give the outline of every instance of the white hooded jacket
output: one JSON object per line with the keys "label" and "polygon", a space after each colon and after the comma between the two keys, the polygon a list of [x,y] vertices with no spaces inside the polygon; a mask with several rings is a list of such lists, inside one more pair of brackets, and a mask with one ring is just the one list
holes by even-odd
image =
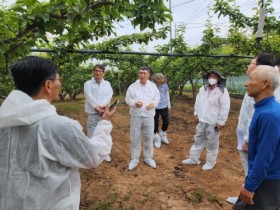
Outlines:
{"label": "white hooded jacket", "polygon": [[209,96],[208,95],[208,87],[205,91],[205,89],[203,85],[200,89],[198,94],[196,98],[194,115],[198,116],[200,122],[209,123],[207,124],[216,125],[217,122],[220,126],[224,126],[227,119],[230,108],[230,99],[228,91],[225,87],[223,92],[219,89],[221,88],[215,87]]}
{"label": "white hooded jacket", "polygon": [[101,163],[105,156],[111,152],[112,142],[110,133],[112,129],[111,121],[101,120],[96,128],[93,139],[88,139],[82,131],[81,126],[77,121],[58,115],[54,106],[45,100],[34,100],[23,92],[15,90],[10,93],[0,108],[0,210],[65,210],[78,210],[80,199],[80,181],[79,168],[92,168],[96,167]]}

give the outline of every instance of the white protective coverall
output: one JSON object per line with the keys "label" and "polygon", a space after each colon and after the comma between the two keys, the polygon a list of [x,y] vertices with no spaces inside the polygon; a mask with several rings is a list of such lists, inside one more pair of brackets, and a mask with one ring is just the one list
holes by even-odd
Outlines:
{"label": "white protective coverall", "polygon": [[[242,146],[246,141],[248,144],[249,136],[249,126],[254,113],[254,106],[255,102],[253,97],[248,96],[246,92],[245,94],[242,103],[238,120],[237,131],[236,129],[238,143],[237,148],[239,151],[240,157],[244,172],[245,176],[246,177],[248,173],[248,153],[242,150]],[[275,100],[280,103],[280,87],[277,87],[274,92]]]}
{"label": "white protective coverall", "polygon": [[113,91],[110,82],[106,81],[107,80],[102,79],[99,84],[96,82],[95,78],[92,78],[92,79],[86,82],[85,82],[84,86],[85,104],[85,111],[88,115],[87,130],[88,137],[91,138],[93,135],[98,122],[99,122],[101,118],[100,113],[99,113],[95,110],[96,106],[98,106],[102,107],[110,104],[111,99],[113,95]]}
{"label": "white protective coverall", "polygon": [[[141,151],[141,137],[142,131],[144,136],[144,159],[149,159],[153,158],[153,143],[154,127],[154,123],[155,107],[159,104],[160,98],[160,94],[158,89],[155,84],[148,80],[146,85],[142,85],[138,79],[136,82],[130,85],[127,91],[125,101],[130,106],[131,124],[130,128],[131,146],[130,148],[131,152],[131,159],[135,159],[139,160]],[[136,108],[135,103],[140,100],[143,104],[141,108]],[[146,107],[150,103],[154,103],[154,108],[147,110]]]}
{"label": "white protective coverall", "polygon": [[[219,143],[219,131],[215,130],[215,125],[218,124],[224,126],[227,119],[230,107],[230,99],[228,91],[225,87],[223,93],[219,87],[215,87],[212,92],[208,96],[208,86],[206,90],[202,85],[196,98],[194,115],[199,117],[199,123],[196,127],[195,143],[192,146],[190,150],[190,158],[198,163],[202,151],[206,144],[207,155],[206,156],[206,163],[213,165],[216,163],[218,153]],[[207,146],[206,143],[207,139],[208,141]]]}
{"label": "white protective coverall", "polygon": [[14,89],[9,95],[3,103],[0,109],[0,210],[79,210],[81,184],[80,181],[79,168],[93,168],[98,166],[111,151],[112,141],[110,133],[112,129],[111,121],[101,120],[92,139],[88,139],[82,131],[81,125],[76,121],[63,116],[58,115],[55,108],[46,100],[34,100],[23,92]]}

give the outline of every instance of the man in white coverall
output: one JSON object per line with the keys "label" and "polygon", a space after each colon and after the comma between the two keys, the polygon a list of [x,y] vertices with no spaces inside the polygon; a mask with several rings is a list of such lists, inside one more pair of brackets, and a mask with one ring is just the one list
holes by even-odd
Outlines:
{"label": "man in white coverall", "polygon": [[134,83],[130,85],[126,93],[125,101],[130,107],[131,122],[130,127],[130,132],[131,144],[130,148],[131,154],[131,161],[127,169],[132,170],[138,165],[141,152],[141,142],[142,134],[143,132],[144,146],[144,162],[149,166],[156,169],[156,163],[153,158],[153,147],[154,125],[155,107],[157,106],[160,100],[160,94],[158,89],[155,84],[148,80],[150,75],[150,69],[146,66],[142,66],[139,71],[139,79]]}
{"label": "man in white coverall", "polygon": [[203,149],[206,145],[207,154],[206,157],[206,163],[203,165],[202,170],[211,170],[215,166],[219,148],[219,139],[220,129],[222,129],[227,119],[230,107],[230,99],[229,94],[225,86],[226,79],[216,70],[211,70],[205,74],[204,79],[206,84],[200,88],[199,92],[196,98],[194,115],[198,124],[197,123],[196,129],[195,142],[192,146],[190,150],[190,154],[188,159],[182,161],[183,164],[191,164],[195,165],[200,164],[201,161],[199,159]]}
{"label": "man in white coverall", "polygon": [[110,134],[112,127],[111,120],[114,110],[110,111],[108,106],[106,107],[101,120],[98,124],[94,135],[92,139],[87,138],[83,132],[80,124],[76,121],[57,114],[55,107],[50,104],[53,100],[57,99],[61,86],[60,78],[57,72],[58,67],[52,62],[41,57],[30,56],[22,59],[12,66],[11,70],[15,85],[17,90],[13,90],[4,101],[0,108],[0,210],[79,210],[81,184],[80,181],[79,168],[95,168],[103,161],[104,157],[110,153],[112,145],[112,139]]}
{"label": "man in white coverall", "polygon": [[[90,139],[93,135],[96,127],[98,123],[101,119],[101,115],[103,114],[105,106],[110,104],[111,99],[113,95],[113,91],[110,82],[104,80],[105,67],[103,65],[97,64],[93,67],[92,74],[93,75],[92,79],[86,82],[85,82],[84,86],[85,104],[85,112],[86,112],[88,116],[87,127],[87,135]],[[111,161],[110,155],[109,155],[105,157],[105,160],[109,162]]]}

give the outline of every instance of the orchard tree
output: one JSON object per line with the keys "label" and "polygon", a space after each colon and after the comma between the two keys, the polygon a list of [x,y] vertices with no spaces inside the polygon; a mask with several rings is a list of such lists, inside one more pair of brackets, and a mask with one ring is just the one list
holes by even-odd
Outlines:
{"label": "orchard tree", "polygon": [[[185,85],[188,80],[189,80],[188,71],[189,70],[188,65],[186,65],[188,58],[184,57],[168,57],[164,59],[163,59],[160,66],[159,64],[156,69],[158,69],[167,76],[169,83],[168,82],[171,92],[171,97],[172,99],[178,90],[179,90],[179,94],[182,95],[182,92]],[[184,41],[185,26],[179,26],[176,32],[176,37],[173,39],[167,44],[157,48],[158,53],[159,52],[167,53],[180,54],[186,54],[190,52],[190,49],[188,45]]]}
{"label": "orchard tree", "polygon": [[107,61],[104,63],[107,63],[109,70],[109,66],[113,67],[110,74],[110,77],[106,75],[106,79],[112,83],[113,89],[117,90],[118,93],[122,92],[122,94],[126,94],[125,93],[130,84],[134,83],[138,78],[138,72],[140,67],[147,64],[145,61],[145,56],[137,55],[115,55],[113,56],[107,56]]}
{"label": "orchard tree", "polygon": [[[139,28],[141,32],[146,29],[150,29],[152,35],[134,36],[131,40],[137,43],[146,43],[150,40],[157,38],[164,38],[169,30],[155,30],[157,24],[162,25],[172,19],[171,12],[164,4],[164,0],[91,0],[51,0],[48,2],[43,2],[35,0],[18,0],[8,8],[0,4],[0,71],[1,85],[6,88],[2,89],[0,94],[3,98],[11,90],[12,84],[8,68],[10,64],[14,62],[14,60],[29,54],[31,47],[41,46],[52,47],[58,51],[57,54],[66,55],[66,52],[73,52],[77,49],[88,47],[92,43],[96,43],[100,38],[109,37],[116,34],[114,33],[116,23],[120,23],[125,20],[129,20],[132,26]],[[120,39],[116,44],[116,40],[108,43],[97,45],[103,50],[116,51],[118,47],[126,42]],[[85,56],[85,59],[81,59],[82,62],[91,56]],[[127,42],[126,45],[130,44],[132,42]],[[61,43],[57,45],[52,43]]]}
{"label": "orchard tree", "polygon": [[135,1],[127,0],[82,0],[78,1],[74,0],[51,0],[48,2],[40,2],[36,0],[18,0],[9,9],[1,8],[0,13],[1,21],[0,25],[1,51],[0,62],[16,56],[26,55],[29,51],[30,47],[36,46],[37,41],[48,43],[53,36],[63,36],[67,38],[68,49],[75,49],[85,45],[89,41],[94,41],[107,36],[114,34],[114,23],[129,19],[134,27],[139,26],[140,30],[148,28],[155,31],[155,25],[164,23],[172,19],[169,9],[164,4],[163,0],[139,0]]}
{"label": "orchard tree", "polygon": [[[256,41],[256,35],[258,24],[258,22],[261,5],[263,1],[259,0],[259,8],[251,8],[256,12],[252,17],[248,17],[240,12],[240,7],[236,5],[235,1],[229,0],[215,0],[215,3],[213,7],[214,12],[219,16],[224,16],[228,17],[231,24],[230,31],[230,41],[234,44],[236,48],[240,53],[244,52],[248,55],[252,55],[255,56],[258,52],[263,51],[268,51],[276,55],[276,56],[280,56],[279,52],[280,50],[280,44],[274,40],[279,40],[280,32],[280,21],[273,15],[274,9],[271,4],[274,0],[267,0],[264,5],[266,9],[267,14],[265,18],[263,39],[260,46]],[[244,33],[245,29],[248,30],[249,28],[251,33]],[[246,40],[246,39],[243,35],[251,37]],[[243,34],[240,36],[239,31]]]}

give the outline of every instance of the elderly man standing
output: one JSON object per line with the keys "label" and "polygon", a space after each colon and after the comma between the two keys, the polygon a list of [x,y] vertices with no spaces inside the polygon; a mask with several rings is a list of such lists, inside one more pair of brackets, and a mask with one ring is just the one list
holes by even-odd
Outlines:
{"label": "elderly man standing", "polygon": [[[255,102],[253,98],[249,96],[245,93],[240,110],[238,121],[237,130],[236,129],[237,137],[237,149],[239,153],[241,162],[244,172],[245,178],[248,174],[248,153],[247,155],[248,147],[248,131],[251,120],[254,113],[254,106]],[[263,65],[274,66],[274,57],[272,54],[268,53],[260,53],[252,59],[248,66],[246,71],[247,75],[248,75],[256,69],[259,65]],[[228,197],[227,201],[234,204],[233,209],[241,209],[244,204],[239,197]],[[279,88],[277,88],[274,93],[276,100],[279,101],[280,99],[280,92]]]}
{"label": "elderly man standing", "polygon": [[[219,139],[220,129],[222,129],[227,119],[230,107],[230,99],[229,94],[225,86],[226,79],[216,70],[208,71],[204,77],[206,84],[200,88],[199,92],[196,98],[195,106],[195,110],[194,114],[196,119],[197,124],[196,129],[195,142],[192,146],[190,150],[190,154],[188,159],[182,161],[183,164],[190,164],[195,165],[200,164],[201,161],[199,159],[203,149],[206,146],[207,153],[206,158],[206,163],[203,165],[202,170],[211,170],[215,166],[219,148]],[[207,139],[208,141],[206,145]]]}
{"label": "elderly man standing", "polygon": [[[103,65],[97,64],[96,64],[93,69],[92,74],[93,75],[92,79],[86,82],[85,82],[84,86],[85,102],[85,112],[86,112],[88,116],[87,129],[87,135],[90,139],[93,135],[96,127],[98,123],[101,119],[101,117],[104,111],[105,106],[109,104],[113,95],[113,91],[110,82],[104,80],[105,67]],[[106,161],[110,162],[111,160],[110,155],[107,155],[105,159]]]}
{"label": "elderly man standing", "polygon": [[[254,106],[255,102],[253,98],[251,97],[246,93],[244,96],[240,110],[240,111],[237,128],[237,134],[238,144],[237,148],[239,152],[241,160],[242,165],[244,170],[245,177],[247,176],[248,172],[248,159],[247,155],[248,145],[248,128],[254,112]],[[252,72],[260,65],[265,65],[274,66],[274,57],[272,54],[268,53],[260,53],[255,57],[253,58],[247,68],[247,73],[248,75]],[[279,97],[278,95],[277,98]]]}
{"label": "elderly man standing", "polygon": [[131,154],[131,160],[128,167],[129,170],[132,170],[138,165],[141,152],[141,139],[143,133],[144,145],[144,162],[149,166],[156,169],[156,163],[153,158],[153,147],[154,125],[155,107],[157,106],[160,100],[160,94],[158,89],[156,85],[148,80],[150,75],[150,69],[146,66],[142,66],[139,71],[139,79],[134,83],[130,85],[126,93],[125,101],[130,107],[131,122],[130,127],[130,132],[131,144],[130,148]]}
{"label": "elderly man standing", "polygon": [[255,209],[271,209],[275,210],[280,208],[280,128],[280,104],[276,102],[274,94],[275,89],[279,86],[280,80],[279,72],[273,67],[260,65],[254,71],[250,73],[248,81],[245,84],[248,96],[254,97],[255,103],[255,110],[249,129],[248,161],[248,175],[245,180],[245,183],[240,192],[240,197],[242,201],[246,203],[244,209],[248,210]]}

